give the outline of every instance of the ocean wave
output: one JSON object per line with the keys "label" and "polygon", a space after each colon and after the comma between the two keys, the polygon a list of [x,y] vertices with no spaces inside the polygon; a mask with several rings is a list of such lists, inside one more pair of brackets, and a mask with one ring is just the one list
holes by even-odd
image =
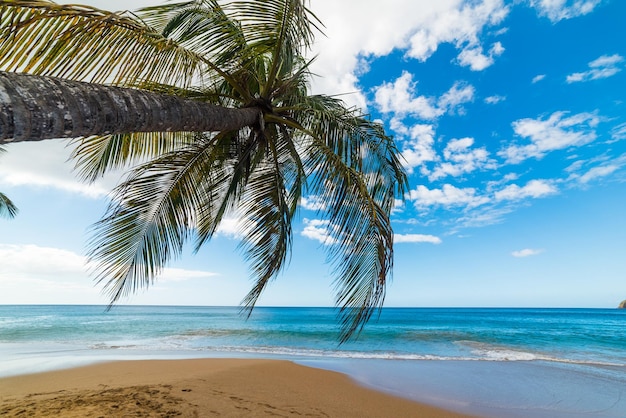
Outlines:
{"label": "ocean wave", "polygon": [[383,351],[372,352],[364,351],[331,350],[276,346],[227,346],[193,347],[163,342],[159,343],[139,344],[112,344],[100,343],[91,345],[91,349],[106,350],[136,350],[154,352],[162,351],[167,352],[176,351],[189,354],[196,353],[207,354],[211,353],[295,358],[345,359],[423,361],[478,361],[511,362],[521,361],[525,362],[538,361],[585,365],[595,366],[626,367],[626,364],[589,360],[561,358],[547,355],[516,350],[504,347],[498,347],[476,342],[466,341],[464,343],[474,347],[470,356],[450,356],[427,354],[406,353]]}
{"label": "ocean wave", "polygon": [[567,358],[556,357],[544,353],[516,350],[511,348],[473,341],[460,341],[457,343],[466,345],[472,348],[472,354],[476,355],[476,360],[495,361],[540,361],[573,364],[599,366],[622,367],[626,367],[626,364],[613,362]]}

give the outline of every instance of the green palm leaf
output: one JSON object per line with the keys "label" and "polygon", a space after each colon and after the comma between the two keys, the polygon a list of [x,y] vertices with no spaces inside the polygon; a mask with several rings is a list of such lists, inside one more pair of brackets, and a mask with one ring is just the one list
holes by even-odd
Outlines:
{"label": "green palm leaf", "polygon": [[8,197],[4,194],[0,192],[0,217],[7,217],[11,218],[17,215],[18,209]]}
{"label": "green palm leaf", "polygon": [[[6,195],[0,192],[0,217],[6,217],[10,218],[15,217],[18,211],[17,207],[14,204]],[[2,147],[0,147],[0,154],[1,154],[7,151]]]}
{"label": "green palm leaf", "polygon": [[136,83],[145,80],[175,85],[188,85],[195,76],[200,73],[202,62],[201,58],[164,37],[131,15],[107,12],[89,6],[69,5],[60,5],[44,0],[0,0],[0,69],[89,81],[97,83],[108,82],[119,85]]}
{"label": "green palm leaf", "polygon": [[[106,292],[110,295],[112,303],[140,288],[147,287],[152,283],[168,262],[180,255],[184,243],[190,236],[194,226],[200,221],[198,216],[210,217],[217,195],[215,191],[220,189],[219,184],[228,178],[228,172],[223,166],[215,167],[215,150],[209,137],[201,137],[192,144],[153,160],[134,169],[126,181],[115,190],[114,196],[105,216],[94,227],[94,236],[89,245],[89,255],[97,275],[97,280],[104,283]],[[197,208],[205,208],[200,213]],[[212,173],[207,177],[206,172]]]}

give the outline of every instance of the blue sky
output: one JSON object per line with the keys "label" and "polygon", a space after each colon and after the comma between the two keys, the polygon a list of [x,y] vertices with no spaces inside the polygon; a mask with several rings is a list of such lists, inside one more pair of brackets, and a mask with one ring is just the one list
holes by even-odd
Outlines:
{"label": "blue sky", "polygon": [[[619,0],[420,1],[389,0],[383,10],[377,1],[314,0],[312,8],[325,24],[326,37],[318,36],[313,54],[317,54],[314,71],[321,76],[311,84],[315,93],[340,94],[349,104],[359,106],[381,121],[397,140],[410,174],[410,192],[393,214],[396,238],[394,275],[387,292],[386,306],[482,306],[613,307],[626,297],[626,223],[623,210],[626,199],[626,28],[626,2]],[[79,183],[73,174],[66,141],[53,140],[32,144],[12,144],[0,161],[0,187],[21,209],[16,220],[0,219],[0,303],[108,303],[85,269],[84,250],[90,227],[104,211],[107,193],[116,183],[117,175],[90,186]],[[244,260],[238,252],[234,219],[199,254],[186,254],[170,266],[154,287],[121,302],[143,304],[238,305],[251,285]],[[307,196],[295,229],[292,262],[259,300],[262,305],[333,305],[332,271],[324,262],[324,236],[314,209],[316,196]],[[154,4],[148,0],[101,1],[85,3],[116,10]]]}

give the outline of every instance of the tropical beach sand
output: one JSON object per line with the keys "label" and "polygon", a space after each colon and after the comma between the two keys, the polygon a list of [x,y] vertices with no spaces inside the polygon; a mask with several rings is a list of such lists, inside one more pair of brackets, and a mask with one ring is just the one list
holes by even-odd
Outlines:
{"label": "tropical beach sand", "polygon": [[192,360],[146,360],[105,363],[70,369],[0,379],[0,417],[36,417],[47,416],[70,417],[249,417],[275,416],[350,417],[388,417],[461,418],[466,416],[381,393],[358,386],[346,376],[335,372],[301,366],[288,361],[245,359],[196,359]]}

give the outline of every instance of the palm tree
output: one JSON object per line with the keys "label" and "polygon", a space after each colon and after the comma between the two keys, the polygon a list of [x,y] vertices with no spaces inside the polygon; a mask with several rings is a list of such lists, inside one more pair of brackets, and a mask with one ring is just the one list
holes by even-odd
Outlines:
{"label": "palm tree", "polygon": [[[106,214],[94,227],[88,250],[98,279],[113,303],[137,289],[151,285],[168,262],[180,255],[185,243],[191,241],[196,251],[214,236],[222,220],[235,214],[241,221],[241,248],[250,265],[255,284],[242,302],[249,313],[270,281],[284,268],[289,258],[293,236],[292,225],[302,196],[313,195],[325,203],[318,215],[326,220],[328,257],[336,272],[336,297],[342,329],[341,342],[358,333],[383,301],[393,262],[393,235],[389,217],[396,198],[402,198],[408,185],[393,139],[386,135],[382,126],[335,97],[309,94],[310,62],[305,57],[321,24],[302,0],[192,0],[145,8],[135,14],[106,12],[85,6],[62,6],[46,1],[0,1],[0,69],[49,77],[30,78],[22,87],[7,94],[30,115],[20,120],[17,107],[0,103],[0,110],[13,112],[5,132],[21,123],[23,134],[18,140],[79,136],[74,153],[80,175],[91,182],[111,169],[129,168],[128,177],[115,190]],[[32,83],[47,93],[54,91],[54,99],[33,99]],[[186,105],[199,109],[181,125],[175,123]],[[124,122],[109,123],[121,113],[129,113]],[[74,98],[86,91],[84,107]],[[61,108],[62,112],[40,111],[48,106]],[[28,121],[44,120],[36,129]],[[96,100],[94,113],[86,110]],[[179,111],[167,112],[172,105]]]}

